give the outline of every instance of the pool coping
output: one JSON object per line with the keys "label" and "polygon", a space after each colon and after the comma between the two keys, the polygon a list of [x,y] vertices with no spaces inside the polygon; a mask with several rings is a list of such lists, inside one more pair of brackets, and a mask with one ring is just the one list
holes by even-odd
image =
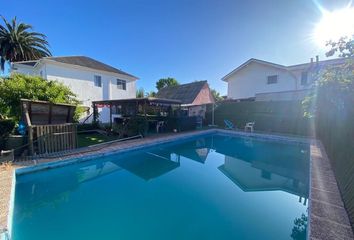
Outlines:
{"label": "pool coping", "polygon": [[[72,155],[59,158],[42,159],[35,162],[29,163],[29,166],[20,166],[14,170],[12,180],[11,189],[11,193],[8,197],[8,210],[6,223],[0,223],[0,233],[2,228],[9,229],[8,232],[11,233],[11,227],[13,207],[14,189],[16,176],[32,172],[64,166],[65,165],[88,161],[94,158],[133,151],[160,144],[189,139],[211,134],[215,134],[253,137],[265,139],[291,142],[296,143],[305,143],[310,144],[310,178],[308,214],[308,239],[314,240],[323,239],[354,239],[352,230],[347,213],[344,206],[330,163],[323,146],[319,140],[303,137],[298,137],[272,134],[256,133],[219,129],[209,129],[190,132],[166,135],[153,138],[146,138],[110,144],[97,149],[86,147],[81,149],[84,153],[77,152]],[[83,151],[91,150],[87,152]]]}

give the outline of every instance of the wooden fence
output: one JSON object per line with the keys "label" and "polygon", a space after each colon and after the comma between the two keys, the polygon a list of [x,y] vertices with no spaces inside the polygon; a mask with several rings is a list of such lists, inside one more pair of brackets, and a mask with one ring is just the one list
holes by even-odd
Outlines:
{"label": "wooden fence", "polygon": [[67,124],[43,125],[35,125],[29,126],[29,143],[30,151],[31,155],[35,154],[40,155],[53,153],[62,151],[71,150],[77,148],[77,128],[76,124],[69,123]]}

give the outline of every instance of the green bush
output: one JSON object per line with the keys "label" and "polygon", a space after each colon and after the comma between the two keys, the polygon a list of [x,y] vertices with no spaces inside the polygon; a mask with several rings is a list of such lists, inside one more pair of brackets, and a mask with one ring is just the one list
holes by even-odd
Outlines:
{"label": "green bush", "polygon": [[4,120],[0,120],[0,150],[3,149],[4,149],[6,141],[8,136],[13,130],[15,126],[15,121],[11,119],[6,119]]}
{"label": "green bush", "polygon": [[127,130],[128,137],[137,135],[139,134],[146,135],[148,130],[148,124],[144,117],[134,117],[130,119],[129,120],[127,124]]}
{"label": "green bush", "polygon": [[13,130],[15,126],[15,121],[11,119],[6,119],[4,120],[0,120],[0,137],[2,138],[8,136]]}
{"label": "green bush", "polygon": [[18,74],[12,74],[10,77],[2,79],[0,77],[0,114],[14,118],[18,120],[20,118],[21,110],[20,101],[21,99],[40,100],[47,101],[55,103],[65,103],[78,105],[79,102],[74,93],[66,86],[61,83],[54,81],[46,80],[40,77],[31,76]]}

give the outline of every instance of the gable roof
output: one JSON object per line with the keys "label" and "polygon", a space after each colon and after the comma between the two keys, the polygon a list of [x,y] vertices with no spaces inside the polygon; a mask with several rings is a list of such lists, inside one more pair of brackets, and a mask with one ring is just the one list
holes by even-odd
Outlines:
{"label": "gable roof", "polygon": [[321,68],[329,65],[333,65],[333,66],[342,64],[348,59],[344,58],[337,58],[333,59],[329,59],[316,62],[310,62],[301,64],[291,65],[287,67],[290,70],[303,69],[310,68],[315,66]]}
{"label": "gable roof", "polygon": [[27,61],[13,62],[16,64],[26,65],[32,67],[36,65],[38,61],[36,60],[34,61]]}
{"label": "gable roof", "polygon": [[223,81],[227,81],[226,79],[243,68],[249,65],[249,64],[255,62],[264,65],[275,67],[275,68],[286,69],[286,66],[266,61],[253,58],[250,59],[233,70],[222,78]]}
{"label": "gable roof", "polygon": [[190,83],[174,86],[166,87],[159,90],[156,96],[158,98],[172,99],[179,100],[184,104],[191,104],[196,98],[204,86],[208,82],[206,81],[198,81]]}
{"label": "gable roof", "polygon": [[[85,67],[97,70],[120,74],[132,77],[138,79],[138,78],[130,74],[118,69],[106,64],[86,56],[65,56],[61,57],[45,57],[41,59],[42,60],[48,60],[66,64],[74,65],[78,66]],[[32,61],[15,62],[15,63],[33,66],[38,63],[40,61]]]}
{"label": "gable roof", "polygon": [[326,60],[315,62],[310,62],[306,63],[287,66],[274,63],[266,61],[253,58],[252,58],[247,61],[239,66],[229,73],[222,78],[223,81],[227,81],[228,78],[232,75],[248,65],[253,62],[255,62],[264,65],[270,66],[281,69],[289,71],[300,69],[308,69],[314,67],[318,68],[322,68],[329,65],[337,65],[341,64],[345,62],[345,58],[339,58]]}

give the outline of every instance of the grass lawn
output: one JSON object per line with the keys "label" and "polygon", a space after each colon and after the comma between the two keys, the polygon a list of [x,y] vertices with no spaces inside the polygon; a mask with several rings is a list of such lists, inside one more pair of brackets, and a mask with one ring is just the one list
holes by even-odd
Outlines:
{"label": "grass lawn", "polygon": [[84,147],[96,144],[110,141],[115,140],[119,137],[115,136],[105,136],[105,135],[94,132],[95,133],[92,133],[78,134],[78,146],[80,147]]}

